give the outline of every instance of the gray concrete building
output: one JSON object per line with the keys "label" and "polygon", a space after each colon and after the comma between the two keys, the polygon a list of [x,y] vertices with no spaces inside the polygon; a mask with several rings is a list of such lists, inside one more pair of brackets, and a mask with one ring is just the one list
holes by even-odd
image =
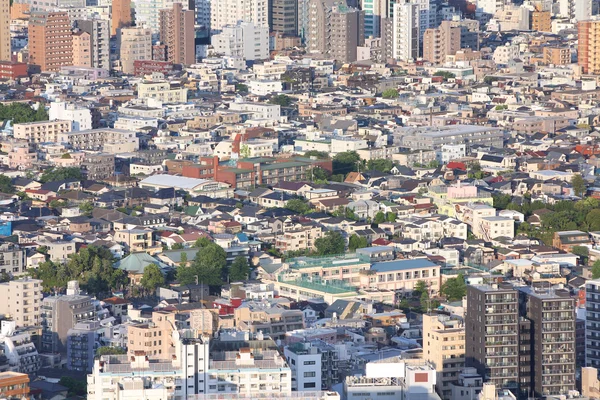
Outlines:
{"label": "gray concrete building", "polygon": [[77,20],[75,24],[81,30],[90,34],[91,50],[91,67],[100,68],[110,70],[110,51],[109,42],[110,38],[109,21],[101,19],[90,19],[88,20]]}

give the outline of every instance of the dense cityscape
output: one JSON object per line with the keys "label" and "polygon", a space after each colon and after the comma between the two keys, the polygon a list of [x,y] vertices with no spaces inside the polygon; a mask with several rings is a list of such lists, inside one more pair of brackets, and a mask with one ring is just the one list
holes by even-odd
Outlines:
{"label": "dense cityscape", "polygon": [[600,400],[600,0],[0,0],[0,399],[23,400],[547,400]]}

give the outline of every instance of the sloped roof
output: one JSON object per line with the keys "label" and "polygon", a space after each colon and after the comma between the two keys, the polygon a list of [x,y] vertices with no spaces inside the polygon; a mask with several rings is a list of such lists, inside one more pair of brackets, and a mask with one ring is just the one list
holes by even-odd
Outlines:
{"label": "sloped roof", "polygon": [[170,268],[169,266],[156,259],[147,253],[145,252],[140,252],[136,253],[132,253],[123,259],[118,261],[113,266],[129,273],[140,274],[144,272],[145,267],[151,264],[157,264],[162,270]]}

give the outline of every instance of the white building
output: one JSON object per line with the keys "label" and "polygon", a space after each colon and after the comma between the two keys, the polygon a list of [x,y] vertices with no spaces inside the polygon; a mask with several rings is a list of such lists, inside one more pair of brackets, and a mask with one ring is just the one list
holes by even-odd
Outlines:
{"label": "white building", "polygon": [[479,17],[483,14],[494,15],[498,11],[504,8],[507,2],[506,0],[476,0],[476,12]]}
{"label": "white building", "polygon": [[211,41],[215,53],[226,56],[241,57],[248,61],[269,59],[269,30],[268,26],[255,25],[253,22],[239,22],[234,25],[227,25],[223,26],[220,33],[212,36]]}
{"label": "white building", "polygon": [[150,98],[158,100],[164,103],[169,103],[186,102],[188,89],[183,87],[180,83],[163,81],[145,81],[139,83],[137,86],[139,99]]}
{"label": "white building", "polygon": [[308,342],[294,343],[284,348],[284,355],[292,372],[292,389],[295,391],[316,391],[329,389],[339,381],[338,368],[339,359],[338,352],[334,346],[328,344],[321,340],[315,340]]}
{"label": "white building", "polygon": [[133,0],[132,5],[135,10],[134,14],[135,16],[135,26],[149,28],[153,35],[153,39],[158,39],[158,36],[160,28],[159,11],[162,9],[172,9],[173,3],[181,3],[183,11],[188,11],[188,2],[177,0]]}
{"label": "white building", "polygon": [[257,27],[268,28],[268,0],[211,0],[210,5],[210,27],[212,32],[221,32],[227,26],[237,25],[239,21],[250,23]]}
{"label": "white building", "polygon": [[519,58],[520,54],[518,45],[514,45],[506,44],[507,45],[497,47],[494,52],[493,57],[493,61],[497,64],[507,64],[514,59]]}
{"label": "white building", "polygon": [[600,280],[589,280],[585,283],[586,303],[585,301],[586,315],[586,320],[585,357],[586,366],[589,367],[600,368],[600,323],[596,322],[596,321],[600,320]]}
{"label": "white building", "polygon": [[120,29],[120,57],[122,72],[126,74],[134,74],[134,62],[137,60],[152,60],[152,33],[151,29],[142,27],[129,27]]}
{"label": "white building", "polygon": [[229,105],[229,111],[248,112],[253,113],[256,118],[261,119],[267,119],[278,120],[281,118],[280,105],[261,103],[239,102],[234,102]]}
{"label": "white building", "polygon": [[441,149],[437,153],[437,160],[445,164],[453,160],[465,157],[466,155],[466,144],[447,144],[441,146]]}
{"label": "white building", "polygon": [[281,93],[283,89],[282,80],[251,80],[247,82],[250,94],[261,96],[266,96],[273,93]]}
{"label": "white building", "polygon": [[558,0],[559,10],[559,14],[570,19],[573,22],[584,20],[588,20],[594,14],[592,13],[593,7],[592,8],[593,0]]}
{"label": "white building", "polygon": [[138,116],[128,116],[120,115],[117,119],[114,124],[114,129],[121,129],[136,132],[140,131],[142,128],[147,127],[158,128],[158,119]]}
{"label": "white building", "polygon": [[9,369],[15,372],[26,373],[31,373],[35,374],[41,367],[41,361],[37,350],[31,339],[31,335],[26,331],[16,331],[16,326],[14,321],[5,321],[1,321],[0,341],[3,345],[4,349],[4,355],[8,358]]}
{"label": "white building", "polygon": [[72,130],[77,131],[92,129],[92,118],[90,110],[84,107],[80,107],[74,104],[65,102],[54,102],[50,104],[49,113],[49,120],[65,120],[72,121]]}
{"label": "white building", "polygon": [[420,30],[419,24],[420,18],[420,5],[412,3],[396,3],[393,7],[394,12],[393,19],[393,39],[392,41],[393,49],[392,53],[394,58],[401,61],[413,60],[419,58]]}

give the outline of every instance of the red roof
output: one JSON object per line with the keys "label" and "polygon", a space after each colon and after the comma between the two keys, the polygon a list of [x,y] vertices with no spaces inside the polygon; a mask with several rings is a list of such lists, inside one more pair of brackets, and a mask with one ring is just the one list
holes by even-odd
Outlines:
{"label": "red roof", "polygon": [[466,166],[464,163],[460,162],[450,162],[447,164],[447,168],[450,169],[460,169],[458,170],[466,171]]}
{"label": "red roof", "polygon": [[392,242],[386,239],[382,238],[375,239],[372,243],[373,246],[386,246],[392,243]]}

